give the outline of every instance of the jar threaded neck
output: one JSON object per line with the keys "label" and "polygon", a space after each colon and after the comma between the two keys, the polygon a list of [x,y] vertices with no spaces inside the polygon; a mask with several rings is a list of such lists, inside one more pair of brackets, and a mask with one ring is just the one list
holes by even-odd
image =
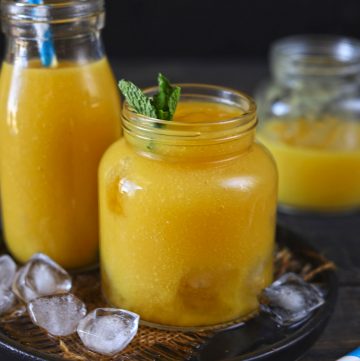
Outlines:
{"label": "jar threaded neck", "polygon": [[360,78],[360,41],[355,39],[336,36],[312,35],[314,36],[294,36],[283,39],[277,42],[272,46],[270,56],[271,68],[275,78],[278,82],[283,84],[292,85],[300,79],[305,80],[321,82],[330,82],[336,80],[347,79],[355,77]]}
{"label": "jar threaded neck", "polygon": [[[257,125],[256,106],[253,100],[247,95],[237,91],[227,88],[209,85],[193,84],[178,84],[182,91],[181,101],[188,102],[199,102],[221,104],[239,108],[239,116],[229,119],[219,121],[203,122],[184,122],[175,120],[171,121],[161,120],[148,117],[135,113],[129,106],[127,102],[124,103],[123,110],[123,124],[125,132],[131,132],[138,136],[151,138],[156,137],[161,142],[171,142],[173,138],[178,143],[186,143],[194,141],[224,141],[235,136],[239,136],[253,129]],[[149,88],[144,91],[146,95],[151,96],[156,93],[157,87]]]}
{"label": "jar threaded neck", "polygon": [[[195,108],[191,108],[191,121],[187,121],[186,117],[169,121],[151,118],[138,114],[125,102],[123,108],[122,117],[125,139],[134,146],[144,152],[148,151],[153,154],[171,156],[177,159],[216,156],[222,157],[241,152],[249,147],[254,141],[255,128],[258,122],[255,102],[249,96],[231,89],[208,85],[196,84],[178,84],[182,90],[180,103],[195,103]],[[205,103],[228,106],[240,111],[230,118],[214,119],[196,119],[196,105]],[[146,95],[152,96],[157,92],[157,88],[150,88],[145,90]]]}

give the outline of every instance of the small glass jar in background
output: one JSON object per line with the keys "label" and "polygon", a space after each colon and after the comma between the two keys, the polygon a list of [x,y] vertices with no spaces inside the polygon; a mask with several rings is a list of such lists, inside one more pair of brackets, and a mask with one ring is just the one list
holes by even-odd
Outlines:
{"label": "small glass jar in background", "polygon": [[97,171],[100,158],[108,146],[120,137],[120,100],[115,81],[104,52],[100,32],[104,25],[104,0],[72,0],[68,1],[50,0],[41,5],[34,5],[24,1],[6,0],[1,2],[2,28],[6,35],[7,48],[2,68],[0,83],[1,200],[5,240],[11,254],[20,262],[26,262],[35,252],[45,253],[66,268],[82,268],[97,263],[98,241]]}
{"label": "small glass jar in background", "polygon": [[279,197],[280,209],[328,212],[346,211],[360,207],[360,41],[336,36],[296,36],[283,39],[275,43],[271,49],[271,81],[263,84],[257,92],[257,99],[260,109],[260,123],[258,139],[270,149],[276,160],[279,172]]}

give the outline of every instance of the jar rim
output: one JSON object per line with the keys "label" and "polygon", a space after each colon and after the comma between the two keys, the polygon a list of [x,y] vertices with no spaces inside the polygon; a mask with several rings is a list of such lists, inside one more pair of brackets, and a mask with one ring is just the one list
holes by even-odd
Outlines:
{"label": "jar rim", "polygon": [[[320,55],[326,54],[327,55],[332,55],[343,61],[348,60],[350,54],[351,55],[356,55],[356,60],[360,60],[360,40],[354,38],[335,35],[308,34],[310,35],[295,35],[279,39],[272,44],[273,51],[281,51],[290,54],[304,54],[304,50],[308,51],[311,50],[318,50],[322,51]],[[352,50],[345,47],[352,46]],[[353,52],[352,54],[349,53],[349,50]]]}
{"label": "jar rim", "polygon": [[[222,125],[228,125],[234,123],[239,123],[239,120],[243,120],[243,124],[252,120],[250,118],[256,114],[257,108],[256,104],[253,98],[245,93],[232,88],[212,84],[194,83],[178,83],[173,85],[176,86],[181,87],[182,90],[190,89],[209,90],[211,91],[231,94],[236,96],[248,104],[247,109],[241,108],[242,114],[237,117],[234,117],[216,122],[197,122],[192,121],[191,123],[171,120],[172,125],[187,127],[201,126]],[[123,105],[123,115],[127,117],[130,116],[134,116],[139,119],[153,125],[169,125],[169,121],[150,117],[136,113],[129,105],[126,100]],[[157,85],[143,89],[144,94],[149,95],[154,94],[158,89]],[[226,102],[218,102],[227,105],[235,105],[235,102]],[[220,99],[222,98],[218,97],[216,98]]]}
{"label": "jar rim", "polygon": [[105,10],[105,5],[104,0],[50,0],[42,4],[34,4],[16,0],[1,0],[1,19],[7,21],[15,21],[19,23],[46,23],[53,24],[63,23],[99,15],[103,14]]}
{"label": "jar rim", "polygon": [[[129,137],[166,145],[174,145],[193,146],[217,144],[235,141],[253,132],[258,123],[257,112],[257,108],[254,100],[246,94],[230,88],[215,85],[186,83],[188,84],[174,84],[182,88],[180,101],[209,102],[239,107],[239,116],[223,120],[207,122],[201,121],[175,121],[161,120],[149,117],[136,113],[125,100],[123,105],[122,116],[122,121],[125,137]],[[155,93],[159,87],[151,87],[144,90],[147,95]]]}
{"label": "jar rim", "polygon": [[283,38],[276,41],[272,44],[270,52],[270,60],[273,71],[279,78],[298,75],[313,76],[346,76],[360,74],[360,40],[354,38],[334,35],[296,35]]}

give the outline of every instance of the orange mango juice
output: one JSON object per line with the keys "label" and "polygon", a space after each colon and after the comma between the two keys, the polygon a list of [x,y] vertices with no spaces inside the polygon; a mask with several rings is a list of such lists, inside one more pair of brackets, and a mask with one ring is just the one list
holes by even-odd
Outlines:
{"label": "orange mango juice", "polygon": [[284,205],[311,210],[328,211],[344,210],[360,206],[360,122],[343,120],[329,117],[314,121],[305,119],[271,120],[265,123],[258,135],[258,139],[272,152],[276,160],[279,171],[279,202]]}
{"label": "orange mango juice", "polygon": [[[244,148],[240,153],[227,159],[222,155],[227,143],[201,147],[181,145],[167,149],[167,144],[157,144],[155,138],[151,147],[153,154],[143,155],[146,143],[133,145],[129,139],[123,139],[115,143],[105,154],[102,160],[99,173],[100,195],[101,262],[102,266],[103,291],[110,304],[139,313],[143,320],[165,325],[180,326],[201,326],[218,324],[246,316],[258,309],[257,295],[272,281],[275,215],[277,187],[276,169],[271,158],[262,146],[252,142],[253,132],[236,141],[236,147]],[[180,122],[215,122],[239,116],[239,110],[227,105],[197,102],[180,102],[174,120]],[[203,155],[201,161],[196,160],[200,151]],[[176,160],[170,157],[171,152],[176,153]],[[156,152],[161,148],[163,157]]]}
{"label": "orange mango juice", "polygon": [[98,248],[97,170],[100,159],[106,148],[120,136],[120,107],[118,94],[112,73],[106,59],[84,65],[61,64],[56,68],[44,68],[34,63],[27,68],[17,65],[3,64],[0,85],[0,139],[2,159],[1,166],[1,187],[2,209],[6,243],[10,251],[19,262],[26,262],[35,252],[43,252],[68,269],[87,266],[96,263]]}

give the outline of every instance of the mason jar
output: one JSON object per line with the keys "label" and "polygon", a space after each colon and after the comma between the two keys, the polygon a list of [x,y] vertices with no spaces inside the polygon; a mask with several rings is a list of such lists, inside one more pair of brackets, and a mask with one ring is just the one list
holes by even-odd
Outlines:
{"label": "mason jar", "polygon": [[[246,94],[213,85],[181,85],[182,95],[174,119],[170,121],[154,119],[136,113],[125,102],[122,115],[124,138],[112,145],[102,159],[99,171],[100,237],[102,284],[105,297],[111,305],[139,313],[143,321],[164,326],[191,327],[216,325],[245,317],[257,310],[259,293],[272,282],[276,201],[277,193],[277,173],[273,160],[268,151],[254,140],[257,118],[255,103]],[[153,88],[145,91],[146,95],[153,95],[157,89]]]}
{"label": "mason jar", "polygon": [[1,4],[2,26],[6,36],[6,53],[1,72],[0,87],[1,203],[6,244],[12,255],[20,262],[26,262],[35,252],[45,253],[66,268],[83,268],[96,263],[98,255],[98,228],[97,171],[100,159],[107,147],[120,137],[120,100],[115,81],[104,52],[100,32],[104,25],[104,0],[73,0],[67,1],[51,0],[42,5],[31,5],[26,1],[4,0]]}
{"label": "mason jar", "polygon": [[259,89],[257,99],[260,106],[260,123],[258,139],[270,149],[276,160],[279,171],[279,200],[281,209],[288,211],[294,210],[324,212],[341,212],[359,208],[360,204],[360,46],[359,40],[334,36],[296,36],[280,40],[271,47],[271,80]]}

